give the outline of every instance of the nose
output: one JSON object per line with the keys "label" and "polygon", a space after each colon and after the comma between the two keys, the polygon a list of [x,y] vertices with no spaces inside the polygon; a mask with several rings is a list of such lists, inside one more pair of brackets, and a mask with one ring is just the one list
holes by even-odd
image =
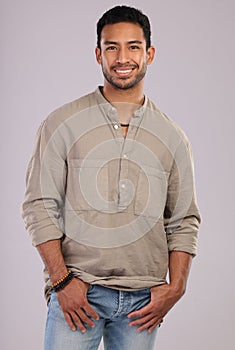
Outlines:
{"label": "nose", "polygon": [[125,48],[119,48],[119,50],[117,52],[117,60],[116,58],[117,63],[122,63],[120,64],[129,63],[129,59],[128,50]]}

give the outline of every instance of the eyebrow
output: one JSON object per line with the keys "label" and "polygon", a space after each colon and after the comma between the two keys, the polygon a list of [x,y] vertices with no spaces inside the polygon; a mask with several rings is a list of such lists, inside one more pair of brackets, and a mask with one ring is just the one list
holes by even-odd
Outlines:
{"label": "eyebrow", "polygon": [[[104,45],[119,45],[119,43],[115,41],[110,41],[108,40],[104,42]],[[143,42],[138,40],[130,40],[132,41],[128,41],[127,44],[143,44]]]}

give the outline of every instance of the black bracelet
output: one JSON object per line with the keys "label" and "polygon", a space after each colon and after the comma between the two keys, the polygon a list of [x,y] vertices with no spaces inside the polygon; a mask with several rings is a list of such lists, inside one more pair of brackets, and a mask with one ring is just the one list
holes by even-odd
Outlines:
{"label": "black bracelet", "polygon": [[73,271],[69,271],[69,272],[65,278],[59,283],[58,283],[54,286],[52,287],[52,291],[57,292],[61,290],[72,280],[74,276],[72,272]]}

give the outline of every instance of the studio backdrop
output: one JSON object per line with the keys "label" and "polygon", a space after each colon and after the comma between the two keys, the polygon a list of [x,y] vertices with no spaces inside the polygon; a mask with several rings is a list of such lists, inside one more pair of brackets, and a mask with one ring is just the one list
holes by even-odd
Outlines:
{"label": "studio backdrop", "polygon": [[[156,59],[147,71],[145,91],[160,109],[181,126],[191,141],[194,157],[197,194],[202,220],[199,238],[198,256],[194,259],[186,295],[169,313],[159,331],[156,348],[160,350],[178,349],[183,350],[229,350],[235,348],[234,338],[235,310],[234,253],[235,237],[233,228],[234,204],[234,118],[235,114],[234,99],[234,73],[235,51],[234,43],[235,21],[235,0],[164,0],[128,1],[124,3],[139,8],[151,18],[153,43],[156,48]],[[21,205],[24,197],[26,168],[32,153],[35,134],[40,124],[52,110],[93,90],[103,82],[102,72],[96,62],[94,52],[96,41],[96,21],[106,10],[120,3],[116,1],[42,0],[0,0],[1,131],[1,255],[1,288],[0,292],[1,326],[1,348],[5,350],[22,349],[43,350],[43,338],[47,309],[43,294],[43,264],[26,231],[21,216]]]}

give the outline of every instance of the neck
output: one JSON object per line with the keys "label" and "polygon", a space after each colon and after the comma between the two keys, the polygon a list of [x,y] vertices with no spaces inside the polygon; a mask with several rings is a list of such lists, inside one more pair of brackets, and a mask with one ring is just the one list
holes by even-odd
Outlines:
{"label": "neck", "polygon": [[105,80],[103,90],[103,94],[106,99],[112,104],[116,103],[121,102],[139,105],[140,106],[142,105],[144,101],[143,86],[143,81],[139,82],[136,86],[127,90],[126,90],[115,88],[109,83]]}
{"label": "neck", "polygon": [[104,87],[102,92],[105,98],[116,108],[118,117],[120,122],[128,124],[132,116],[137,109],[144,103],[143,84],[142,82],[133,88],[126,90],[116,89],[107,82],[105,81]]}

